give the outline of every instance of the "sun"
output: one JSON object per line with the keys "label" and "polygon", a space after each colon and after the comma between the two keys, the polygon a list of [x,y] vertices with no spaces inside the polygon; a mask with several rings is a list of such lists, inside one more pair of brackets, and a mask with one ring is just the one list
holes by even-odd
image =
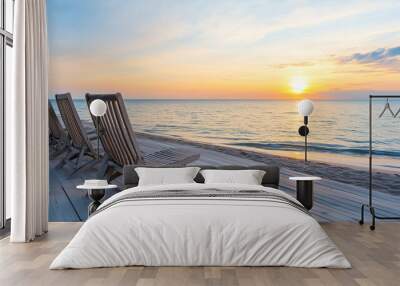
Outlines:
{"label": "sun", "polygon": [[298,76],[294,76],[296,77],[291,78],[290,82],[290,86],[293,93],[297,94],[301,94],[302,93],[307,89],[309,85],[307,81],[304,77]]}

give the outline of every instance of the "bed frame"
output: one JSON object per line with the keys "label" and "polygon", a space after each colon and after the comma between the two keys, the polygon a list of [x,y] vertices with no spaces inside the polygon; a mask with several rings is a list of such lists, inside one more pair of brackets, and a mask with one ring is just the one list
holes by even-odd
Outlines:
{"label": "bed frame", "polygon": [[[207,169],[230,170],[237,170],[254,169],[267,171],[263,178],[262,183],[263,186],[279,189],[280,171],[279,167],[275,166],[258,165],[248,166],[229,165],[225,166],[205,166],[202,165],[198,166],[202,169]],[[139,181],[139,178],[135,170],[136,167],[150,167],[148,166],[130,165],[126,165],[123,169],[123,184],[125,189],[137,186]],[[204,183],[204,179],[200,173],[193,179],[198,183]],[[160,166],[159,168],[172,168],[169,166]],[[176,167],[186,167],[184,166],[173,166]]]}

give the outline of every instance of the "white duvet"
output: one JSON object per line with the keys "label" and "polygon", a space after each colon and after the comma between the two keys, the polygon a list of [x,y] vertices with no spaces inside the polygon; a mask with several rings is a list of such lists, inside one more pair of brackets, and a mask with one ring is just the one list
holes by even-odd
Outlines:
{"label": "white duvet", "polygon": [[[289,205],[254,199],[211,198],[157,199],[120,202],[89,218],[72,240],[51,264],[49,269],[105,267],[136,265],[157,266],[279,266],[349,268],[350,264],[316,221],[309,215]],[[137,187],[126,190],[115,195],[104,202],[101,207],[131,192],[174,190],[201,190],[212,187],[228,190],[256,189],[281,194],[295,201],[292,197],[278,190],[260,186],[221,184],[182,184],[176,185]]]}

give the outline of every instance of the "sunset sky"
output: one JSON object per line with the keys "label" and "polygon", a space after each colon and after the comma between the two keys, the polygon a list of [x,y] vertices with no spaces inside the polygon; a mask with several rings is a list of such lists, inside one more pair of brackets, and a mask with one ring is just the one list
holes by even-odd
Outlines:
{"label": "sunset sky", "polygon": [[49,0],[47,4],[50,53],[50,94],[69,91],[75,96],[81,96],[86,92],[121,92],[125,97],[138,98],[183,98],[296,99],[304,97],[319,99],[352,99],[365,98],[370,92],[400,93],[400,1],[264,1],[189,1],[59,0]]}

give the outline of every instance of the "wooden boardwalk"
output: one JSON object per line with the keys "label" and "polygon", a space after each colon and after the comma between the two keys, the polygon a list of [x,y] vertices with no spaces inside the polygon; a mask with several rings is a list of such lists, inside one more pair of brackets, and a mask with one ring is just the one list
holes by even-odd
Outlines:
{"label": "wooden boardwalk", "polygon": [[[87,217],[87,207],[90,201],[85,192],[76,189],[76,186],[82,183],[85,179],[89,179],[94,176],[95,169],[85,169],[71,176],[67,175],[72,172],[67,167],[60,169],[54,169],[57,159],[50,163],[51,168],[50,173],[50,190],[49,217],[50,221],[84,221]],[[315,183],[314,192],[314,206],[311,213],[319,222],[351,221],[355,222],[359,220],[360,216],[360,206],[367,201],[368,192],[365,188],[326,179],[324,179]],[[200,159],[192,163],[192,165],[243,165],[248,166],[261,163],[251,160],[231,155],[216,151],[193,146],[177,142],[168,141],[162,142],[152,139],[139,136],[139,144],[143,153],[152,153],[167,148],[186,148],[193,149],[200,154]],[[397,215],[400,211],[400,196],[394,196],[386,193],[378,192],[374,192],[374,205],[379,208],[378,213],[381,215]],[[289,180],[289,176],[300,175],[305,175],[282,167],[281,172],[281,189],[291,195],[295,195],[295,182]],[[121,185],[121,177],[112,182]],[[107,197],[115,193],[115,191],[109,191]],[[365,216],[368,222],[369,215]]]}

